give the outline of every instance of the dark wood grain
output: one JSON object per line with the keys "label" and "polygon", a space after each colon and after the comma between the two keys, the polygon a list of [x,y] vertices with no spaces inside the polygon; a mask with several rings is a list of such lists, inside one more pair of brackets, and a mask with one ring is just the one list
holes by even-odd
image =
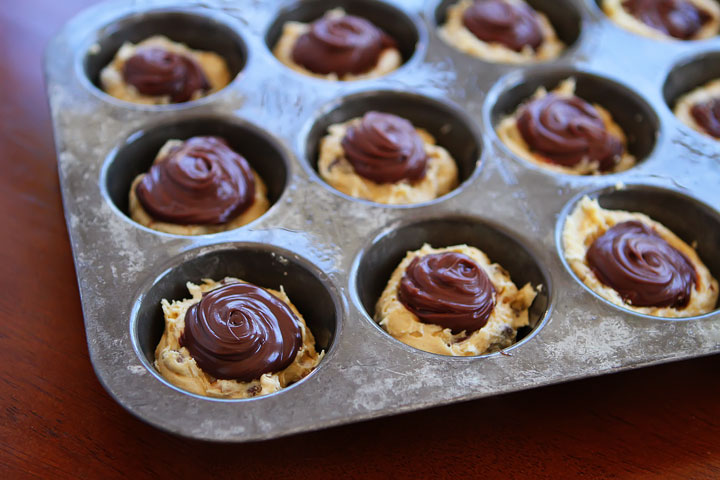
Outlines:
{"label": "dark wood grain", "polygon": [[45,42],[69,17],[92,1],[72,0],[59,2],[27,0],[4,3],[0,11],[0,159],[2,166],[0,201],[3,228],[0,237],[0,404],[3,410],[0,426],[0,474],[5,478],[198,478],[217,474],[227,478],[421,478],[615,478],[720,479],[720,355],[492,398],[261,443],[234,445],[207,444],[178,438],[149,427],[129,415],[107,395],[95,377],[88,356],[74,270],[62,211],[49,118],[41,72],[41,57]]}

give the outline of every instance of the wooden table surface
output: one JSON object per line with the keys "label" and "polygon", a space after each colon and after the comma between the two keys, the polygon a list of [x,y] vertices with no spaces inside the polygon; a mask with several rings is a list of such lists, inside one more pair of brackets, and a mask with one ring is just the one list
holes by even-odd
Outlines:
{"label": "wooden table surface", "polygon": [[199,478],[216,473],[226,478],[445,478],[619,478],[720,479],[720,355],[480,400],[260,443],[229,445],[203,443],[170,436],[137,420],[115,403],[97,381],[89,360],[73,263],[61,203],[52,136],[41,71],[42,53],[47,40],[75,13],[92,2],[88,0],[8,0],[0,9],[0,157],[2,164],[0,207],[4,227],[0,239],[0,407],[0,473],[3,478]]}

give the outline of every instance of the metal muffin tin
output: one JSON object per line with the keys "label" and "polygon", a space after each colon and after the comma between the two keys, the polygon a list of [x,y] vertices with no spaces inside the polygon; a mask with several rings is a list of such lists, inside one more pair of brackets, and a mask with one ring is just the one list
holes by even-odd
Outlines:
{"label": "metal muffin tin", "polygon": [[[639,315],[606,302],[580,284],[564,262],[559,241],[564,218],[584,192],[598,197],[602,206],[646,212],[692,243],[715,276],[720,278],[720,144],[682,125],[668,107],[679,95],[720,74],[720,39],[684,42],[648,40],[616,27],[591,0],[536,0],[528,2],[547,13],[569,48],[559,60],[533,66],[490,64],[466,55],[440,41],[435,31],[450,1],[374,0],[234,1],[115,1],[94,6],[74,18],[50,44],[46,57],[47,82],[56,138],[61,185],[82,300],[90,356],[99,379],[114,398],[134,415],[164,430],[194,438],[225,441],[257,440],[701,355],[720,352],[720,312],[678,321]],[[326,357],[311,375],[279,393],[247,400],[220,400],[191,395],[166,383],[153,368],[153,352],[164,327],[159,300],[187,298],[184,282],[233,275],[269,288],[283,286],[308,323]],[[451,358],[418,351],[389,337],[372,320],[374,304],[393,270],[407,250],[419,248],[425,241],[439,247],[463,242],[479,247],[509,271],[516,284],[543,285],[531,310],[532,327],[521,330],[518,343],[502,352],[478,357]],[[200,134],[223,134],[268,183],[272,209],[248,226],[221,234],[193,237],[162,234],[140,226],[127,217],[127,194],[132,177],[147,169],[163,140]],[[390,207],[350,198],[325,185],[314,169],[318,141],[328,124],[356,116],[371,108],[398,113],[433,133],[458,161],[462,184],[452,193],[423,205]],[[624,173],[594,177],[553,174],[513,156],[494,134],[493,126],[542,84],[550,87],[569,75],[577,78],[579,95],[607,106],[625,130],[639,165]],[[403,68],[379,80],[334,83],[293,73],[273,57],[270,48],[286,19],[311,20],[335,5],[370,18],[396,37],[406,59]],[[135,105],[112,99],[95,86],[99,72],[124,40],[137,41],[157,32],[195,47],[223,54],[238,77],[224,90],[193,103],[156,107]]]}

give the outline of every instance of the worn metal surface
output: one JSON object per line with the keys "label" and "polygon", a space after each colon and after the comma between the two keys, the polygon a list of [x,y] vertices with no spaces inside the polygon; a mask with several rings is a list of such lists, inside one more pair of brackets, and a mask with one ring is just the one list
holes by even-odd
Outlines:
{"label": "worn metal surface", "polygon": [[[194,438],[228,441],[263,439],[370,418],[711,353],[720,352],[720,313],[676,322],[633,314],[602,301],[578,283],[562,263],[555,237],[562,211],[580,192],[624,183],[656,186],[696,198],[710,207],[701,215],[681,215],[696,204],[662,208],[668,223],[686,224],[704,243],[702,255],[718,277],[718,240],[720,233],[720,147],[675,120],[663,97],[663,84],[674,66],[701,53],[720,49],[720,39],[698,42],[658,42],[632,35],[614,26],[590,0],[567,2],[582,18],[580,38],[560,60],[537,67],[496,66],[469,57],[444,44],[435,34],[435,1],[391,1],[414,19],[421,39],[415,55],[402,69],[383,79],[348,83],[332,83],[295,74],[275,60],[265,43],[265,35],[281,7],[294,3],[236,0],[225,2],[108,2],[89,9],[72,20],[47,48],[46,71],[66,216],[75,258],[91,360],[100,380],[117,401],[136,416],[160,428]],[[178,278],[205,265],[199,255],[231,249],[270,252],[276,279],[283,276],[283,265],[307,270],[317,281],[300,303],[310,302],[314,291],[326,289],[323,299],[326,318],[311,320],[330,349],[313,375],[277,394],[244,401],[219,401],[186,394],[161,380],[150,364],[152,342],[158,335],[158,319],[147,302],[157,300],[151,286],[183,292]],[[474,358],[450,358],[418,352],[394,340],[380,330],[366,313],[354,278],[374,240],[418,219],[442,219],[451,215],[504,231],[526,248],[525,254],[547,278],[548,310],[539,313],[540,327],[506,352]],[[109,164],[127,140],[176,119],[207,115],[231,117],[263,129],[277,141],[287,158],[288,182],[271,210],[251,225],[228,233],[193,238],[161,234],[136,225],[114,204],[107,189]],[[332,191],[313,171],[306,141],[315,120],[345,95],[388,88],[456,102],[484,141],[479,166],[454,193],[424,206],[395,208],[354,200]],[[592,178],[549,174],[512,156],[492,132],[493,106],[506,87],[548,71],[570,67],[595,73],[631,89],[650,106],[647,121],[660,127],[654,149],[638,166],[624,173]],[[168,6],[215,17],[241,35],[247,47],[247,60],[238,78],[220,93],[191,104],[157,108],[133,106],[111,99],[97,90],[85,76],[82,62],[104,27],[131,13]],[[652,191],[631,201],[627,208],[643,209],[643,202],[655,203]],[[207,269],[217,272],[217,259]]]}

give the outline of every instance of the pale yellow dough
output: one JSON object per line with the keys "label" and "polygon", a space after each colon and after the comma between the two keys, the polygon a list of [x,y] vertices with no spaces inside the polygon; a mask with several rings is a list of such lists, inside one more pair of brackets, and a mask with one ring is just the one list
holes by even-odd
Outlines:
{"label": "pale yellow dough", "polygon": [[[255,195],[253,204],[240,215],[225,223],[214,225],[184,225],[165,222],[154,219],[143,207],[136,194],[136,187],[146,174],[140,174],[134,179],[131,186],[129,196],[129,212],[132,219],[144,226],[160,232],[181,235],[201,235],[217,233],[238,228],[258,218],[268,210],[270,205],[267,195],[267,188],[259,175],[251,168],[255,181]],[[155,162],[165,156],[171,149],[182,144],[182,140],[168,140],[163,146],[156,157]]]}
{"label": "pale yellow dough", "polygon": [[[527,63],[550,60],[558,57],[565,50],[565,45],[559,39],[551,23],[545,14],[536,11],[536,17],[539,22],[543,35],[544,40],[537,50],[527,46],[519,52],[511,49],[500,43],[483,41],[473,34],[463,23],[462,18],[466,10],[473,4],[475,0],[462,0],[447,8],[447,19],[445,24],[438,29],[439,36],[447,43],[461,51],[486,61],[500,63]],[[520,4],[527,4],[522,0],[507,0],[511,3]]]}
{"label": "pale yellow dough", "polygon": [[[593,104],[604,124],[608,132],[619,138],[623,146],[623,155],[613,170],[606,172],[599,171],[599,162],[584,159],[573,167],[567,167],[550,162],[541,155],[531,151],[521,134],[517,125],[517,121],[525,104],[521,104],[514,113],[501,121],[496,130],[499,137],[512,152],[519,157],[545,169],[560,173],[578,175],[596,175],[620,172],[631,168],[636,162],[635,157],[627,151],[627,138],[620,126],[614,121],[610,113],[600,105]],[[552,92],[557,95],[570,97],[574,95],[575,89],[575,81],[572,77],[560,83]],[[547,92],[544,87],[539,87],[528,102],[546,96]]]}
{"label": "pale yellow dough", "polygon": [[156,105],[171,104],[170,96],[149,96],[141,94],[134,86],[128,84],[124,81],[122,73],[125,62],[134,55],[137,49],[143,47],[159,47],[171,52],[187,56],[195,60],[201,67],[211,87],[209,91],[203,92],[199,90],[194,93],[192,101],[222,89],[230,83],[230,74],[225,60],[216,53],[189,49],[186,45],[174,42],[164,36],[156,35],[135,44],[127,42],[122,45],[112,61],[101,71],[100,78],[102,89],[110,95],[119,99],[134,103]]}
{"label": "pale yellow dough", "polygon": [[260,378],[249,382],[242,382],[234,380],[217,379],[201,370],[186,348],[180,346],[179,340],[185,328],[185,314],[190,307],[200,301],[203,293],[212,290],[229,283],[242,282],[242,280],[228,277],[220,282],[206,279],[199,285],[188,282],[187,287],[192,297],[188,299],[171,301],[163,299],[161,303],[165,319],[165,331],[155,351],[155,366],[162,376],[175,386],[196,394],[219,398],[232,399],[248,398],[273,393],[303,378],[316,368],[323,356],[324,352],[318,354],[315,349],[315,340],[305,321],[285,293],[281,286],[280,291],[265,289],[288,305],[299,320],[303,343],[292,364],[280,372],[263,374]]}
{"label": "pale yellow dough", "polygon": [[[655,29],[647,25],[635,17],[623,8],[622,4],[624,0],[603,0],[602,4],[602,8],[608,17],[621,27],[631,32],[647,37],[658,40],[680,40]],[[710,38],[716,36],[720,29],[720,7],[715,0],[688,0],[688,1],[709,14],[711,18],[690,40],[696,40]]]}
{"label": "pale yellow dough", "polygon": [[676,103],[674,110],[675,115],[684,123],[695,130],[715,140],[720,140],[706,132],[696,121],[691,112],[692,107],[697,104],[707,102],[720,97],[720,79],[716,79],[702,86],[695,89],[679,98]]}
{"label": "pale yellow dough", "polygon": [[[400,67],[403,61],[400,51],[396,48],[387,48],[381,53],[376,66],[369,71],[359,74],[347,74],[340,78],[334,72],[326,75],[314,73],[293,61],[292,52],[298,38],[310,30],[311,24],[291,21],[284,24],[282,33],[273,50],[273,54],[285,65],[295,71],[310,76],[335,81],[349,81],[376,78],[386,75]],[[345,11],[339,7],[326,12],[325,16],[331,18],[341,17],[346,15]]]}
{"label": "pale yellow dough", "polygon": [[[600,207],[597,201],[586,196],[578,204],[572,213],[568,216],[563,229],[563,241],[564,255],[571,268],[588,287],[601,296],[614,304],[639,313],[661,317],[688,317],[703,314],[714,310],[718,297],[718,281],[714,279],[693,248],[664,226],[644,214],[619,210],[607,210]],[[602,283],[591,270],[586,260],[587,251],[595,240],[615,225],[629,220],[635,220],[651,227],[656,233],[688,258],[694,267],[697,274],[697,282],[692,291],[688,305],[682,309],[667,307],[637,307],[626,303],[616,291]]]}
{"label": "pale yellow dough", "polygon": [[[405,257],[393,273],[376,306],[375,320],[392,336],[402,342],[418,349],[433,353],[452,356],[474,356],[498,351],[513,344],[516,337],[517,329],[529,325],[528,311],[537,293],[528,283],[520,291],[512,281],[508,272],[499,265],[491,262],[483,252],[471,246],[461,245],[442,248],[433,248],[426,243],[421,249],[407,253]],[[397,294],[400,282],[407,268],[414,258],[442,252],[455,252],[463,254],[471,258],[485,271],[496,289],[495,306],[485,326],[469,334],[464,331],[453,335],[450,329],[437,325],[423,323],[399,301]]]}
{"label": "pale yellow dough", "polygon": [[328,129],[328,133],[320,142],[318,169],[321,177],[334,188],[348,195],[384,204],[413,204],[432,200],[453,190],[458,185],[458,169],[454,160],[445,149],[435,144],[435,139],[424,129],[415,129],[423,141],[428,160],[425,178],[415,182],[405,180],[394,183],[380,184],[365,178],[356,173],[351,163],[346,159],[342,145],[342,140],[349,126],[361,122],[359,117],[344,123],[331,125]]}

